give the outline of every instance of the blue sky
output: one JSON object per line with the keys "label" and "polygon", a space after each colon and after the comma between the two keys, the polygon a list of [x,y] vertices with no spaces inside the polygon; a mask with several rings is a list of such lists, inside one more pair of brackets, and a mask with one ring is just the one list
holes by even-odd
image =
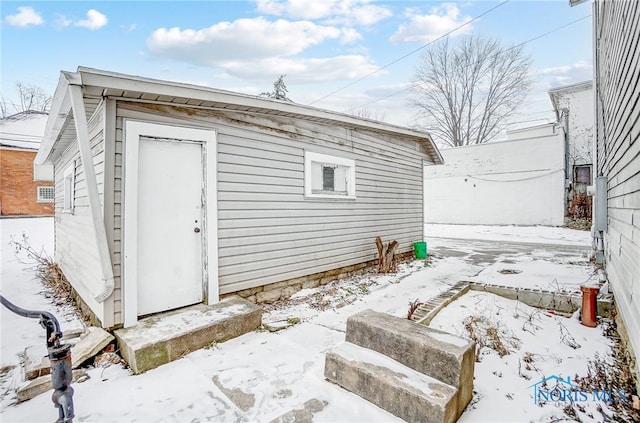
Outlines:
{"label": "blue sky", "polygon": [[[72,70],[84,66],[142,76],[192,83],[253,94],[270,90],[275,79],[283,73],[292,101],[342,112],[364,108],[391,123],[411,125],[414,114],[408,103],[406,87],[411,79],[421,51],[409,53],[501,3],[490,1],[447,2],[433,1],[305,0],[205,1],[3,1],[1,5],[1,91],[6,101],[15,100],[15,81],[32,83],[53,94],[60,70]],[[525,45],[525,51],[533,57],[531,73],[536,85],[521,113],[513,122],[532,120],[531,124],[542,123],[553,116],[546,91],[550,88],[590,79],[592,70],[591,19],[587,18]],[[568,0],[527,1],[511,0],[453,33],[452,38],[471,31],[498,38],[506,45],[522,43],[589,15],[592,11],[589,2],[570,8]],[[408,54],[405,58],[368,77],[374,71]]]}

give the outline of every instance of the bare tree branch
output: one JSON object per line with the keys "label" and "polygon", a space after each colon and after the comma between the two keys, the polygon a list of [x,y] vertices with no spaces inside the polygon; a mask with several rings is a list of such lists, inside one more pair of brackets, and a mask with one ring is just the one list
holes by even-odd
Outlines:
{"label": "bare tree branch", "polygon": [[[48,112],[52,101],[52,96],[48,94],[40,87],[30,84],[22,82],[16,82],[15,88],[18,97],[17,102],[12,102],[6,101],[4,95],[1,95],[0,113],[2,118],[9,116],[10,114],[28,111]],[[11,105],[15,111],[10,111],[8,105]]]}
{"label": "bare tree branch", "polygon": [[426,51],[419,60],[411,86],[413,93],[411,104],[416,109],[420,127],[431,132],[438,143],[452,147],[489,142],[495,138],[506,125],[506,119],[514,114],[526,97],[532,86],[532,82],[528,75],[531,59],[524,51],[522,47],[503,47],[498,40],[475,35],[471,35],[460,40],[456,45],[452,45],[448,39]]}

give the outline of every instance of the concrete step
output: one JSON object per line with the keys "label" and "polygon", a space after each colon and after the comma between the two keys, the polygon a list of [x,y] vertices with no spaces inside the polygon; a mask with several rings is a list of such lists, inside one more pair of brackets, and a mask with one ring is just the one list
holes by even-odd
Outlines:
{"label": "concrete step", "polygon": [[141,373],[180,358],[186,354],[213,344],[231,339],[254,330],[261,325],[261,308],[237,296],[231,296],[213,305],[200,304],[169,312],[151,316],[140,320],[136,326],[114,331],[122,356],[136,374]]}
{"label": "concrete step", "polygon": [[475,357],[475,345],[472,341],[401,318],[368,310],[349,316],[347,322],[346,341],[378,352],[416,371],[458,388],[457,415],[461,415],[464,409],[473,396],[473,381]]}
{"label": "concrete step", "polygon": [[327,353],[324,374],[325,378],[408,422],[455,422],[458,416],[457,388],[420,373],[380,353],[347,342]]}

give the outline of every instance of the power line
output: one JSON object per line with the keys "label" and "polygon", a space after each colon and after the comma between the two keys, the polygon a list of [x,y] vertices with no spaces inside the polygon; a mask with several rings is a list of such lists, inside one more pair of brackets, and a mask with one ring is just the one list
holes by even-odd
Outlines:
{"label": "power line", "polygon": [[346,85],[325,95],[309,104],[312,105],[325,99],[371,76],[408,57],[438,41],[446,37],[456,31],[468,25],[510,1],[511,0],[505,0],[497,5],[477,16],[453,29],[437,38],[415,49],[393,61]]}
{"label": "power line", "polygon": [[[532,42],[568,27],[592,16],[589,14],[566,24],[544,33],[534,37],[521,43],[504,50],[502,53],[525,45]],[[354,108],[360,108],[365,107],[376,102],[389,98],[402,93],[409,90],[411,88],[407,87],[386,96],[375,99]],[[496,53],[495,55],[502,54],[500,53]]]}

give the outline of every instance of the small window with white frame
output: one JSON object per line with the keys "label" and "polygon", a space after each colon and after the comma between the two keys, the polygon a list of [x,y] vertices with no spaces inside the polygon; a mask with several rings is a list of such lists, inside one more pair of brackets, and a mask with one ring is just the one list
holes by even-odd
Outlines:
{"label": "small window with white frame", "polygon": [[40,203],[53,203],[55,198],[55,191],[54,187],[44,186],[38,186],[37,189],[37,202]]}
{"label": "small window with white frame", "polygon": [[305,198],[312,198],[343,199],[355,199],[356,195],[355,188],[355,160],[323,154],[305,151]]}
{"label": "small window with white frame", "polygon": [[64,187],[63,196],[63,210],[66,212],[73,212],[74,206],[74,197],[75,191],[74,187],[75,179],[75,163],[74,163],[65,169],[63,183]]}

